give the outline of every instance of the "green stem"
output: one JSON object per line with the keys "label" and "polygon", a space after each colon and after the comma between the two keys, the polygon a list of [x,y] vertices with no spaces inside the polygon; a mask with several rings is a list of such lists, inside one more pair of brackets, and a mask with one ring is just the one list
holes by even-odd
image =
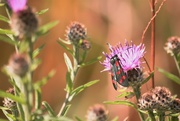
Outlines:
{"label": "green stem", "polygon": [[[132,87],[136,97],[137,103],[140,97],[141,97],[141,93],[140,88],[139,86],[134,86]],[[138,112],[141,119],[141,121],[145,121],[145,118],[143,113],[139,111]]]}
{"label": "green stem", "polygon": [[164,112],[160,112],[159,114],[158,112],[159,117],[159,121],[165,121],[165,116]]}
{"label": "green stem", "polygon": [[[80,52],[79,54],[79,49],[77,45],[73,45],[73,49],[74,53],[73,56],[74,54],[73,60],[74,62],[73,75],[71,75],[71,79],[73,83],[73,84],[74,85],[75,78],[78,72],[79,68],[79,66],[78,66],[80,62],[79,61],[79,56]],[[64,116],[66,112],[67,108],[67,106],[71,100],[72,100],[74,96],[71,95],[71,93],[73,90],[73,88],[74,86],[72,86],[72,88],[69,93],[68,91],[66,94],[66,98],[57,116],[60,117],[60,116]]]}
{"label": "green stem", "polygon": [[171,121],[179,121],[179,120],[178,116],[171,116]]}
{"label": "green stem", "polygon": [[179,58],[178,60],[178,55],[174,55],[174,60],[179,73],[180,76],[180,63],[178,62]]}
{"label": "green stem", "polygon": [[148,110],[150,111],[148,111],[149,116],[151,119],[151,121],[156,121],[153,111]]}

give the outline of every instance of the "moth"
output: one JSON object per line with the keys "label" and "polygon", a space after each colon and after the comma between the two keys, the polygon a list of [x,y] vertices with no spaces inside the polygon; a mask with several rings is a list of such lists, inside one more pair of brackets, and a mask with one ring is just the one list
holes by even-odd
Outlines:
{"label": "moth", "polygon": [[112,83],[115,90],[117,90],[118,85],[117,84],[117,83],[124,87],[128,87],[129,85],[127,76],[122,67],[120,63],[120,60],[118,56],[116,55],[114,55],[114,56],[110,58],[111,70]]}

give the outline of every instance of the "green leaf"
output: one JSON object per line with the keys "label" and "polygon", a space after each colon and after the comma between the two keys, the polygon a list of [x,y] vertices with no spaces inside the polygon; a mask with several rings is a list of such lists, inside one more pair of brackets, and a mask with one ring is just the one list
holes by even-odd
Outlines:
{"label": "green leaf", "polygon": [[48,112],[50,116],[56,116],[55,112],[53,110],[49,104],[45,101],[43,101],[42,104],[46,109]]}
{"label": "green leaf", "polygon": [[124,92],[122,93],[116,97],[118,98],[122,98],[126,97],[128,97],[126,98],[131,97],[135,95],[134,92]]}
{"label": "green leaf", "polygon": [[87,66],[92,64],[98,61],[103,57],[101,56],[97,56],[99,57],[95,58],[88,62],[83,63],[79,66],[82,67]]}
{"label": "green leaf", "polygon": [[46,9],[44,9],[36,13],[40,15],[45,13],[50,9],[48,8]]}
{"label": "green leaf", "polygon": [[33,58],[35,58],[40,52],[44,47],[46,45],[44,44],[42,45],[33,51]]}
{"label": "green leaf", "polygon": [[6,5],[4,3],[0,3],[0,7]]}
{"label": "green leaf", "polygon": [[65,116],[70,108],[71,106],[71,104],[70,104],[66,105],[66,106],[62,113],[61,112],[61,116]]}
{"label": "green leaf", "polygon": [[72,83],[70,72],[67,72],[66,75],[66,90],[68,93],[71,92],[71,91],[73,87],[73,81]]}
{"label": "green leaf", "polygon": [[110,121],[118,121],[119,117],[117,116]]}
{"label": "green leaf", "polygon": [[130,106],[136,109],[137,111],[137,107],[134,103],[124,100],[120,101],[106,101],[102,103],[110,104],[119,105],[123,105]]}
{"label": "green leaf", "polygon": [[162,73],[168,78],[175,82],[176,83],[180,85],[180,78],[179,77],[168,72],[160,68],[158,68],[158,71]]}
{"label": "green leaf", "polygon": [[57,41],[59,45],[60,45],[67,51],[72,55],[73,55],[73,51],[68,47],[67,48],[67,44],[66,46],[63,42],[60,41]]}
{"label": "green leaf", "polygon": [[75,119],[78,121],[84,121],[82,120],[77,116],[75,116]]}
{"label": "green leaf", "polygon": [[145,80],[144,79],[142,84],[144,84],[150,80],[150,79],[154,74],[154,72],[152,72]]}
{"label": "green leaf", "polygon": [[0,34],[12,34],[14,33],[10,30],[6,29],[1,29],[0,27]]}
{"label": "green leaf", "polygon": [[40,88],[38,89],[36,89],[35,92],[35,108],[36,110],[41,108],[41,104],[42,96],[42,92]]}
{"label": "green leaf", "polygon": [[60,38],[59,37],[59,41],[60,41],[65,44],[68,45],[72,44],[71,43],[70,41],[64,40]]}
{"label": "green leaf", "polygon": [[68,54],[64,53],[64,59],[69,73],[70,72],[73,70],[72,64],[70,58],[66,55]]}
{"label": "green leaf", "polygon": [[34,85],[34,89],[38,89],[47,83],[49,79],[53,77],[55,73],[55,70],[52,70],[47,76],[43,78],[39,81],[37,81]]}
{"label": "green leaf", "polygon": [[36,34],[40,36],[40,35],[44,35],[45,34],[51,29],[59,23],[59,21],[53,21],[55,22],[51,22],[44,25],[39,28]]}
{"label": "green leaf", "polygon": [[13,115],[8,113],[6,110],[2,110],[4,114],[7,118],[9,121],[15,121],[16,120]]}
{"label": "green leaf", "polygon": [[10,37],[0,35],[0,40],[10,44],[12,45],[16,45],[17,43],[18,42],[9,38]]}
{"label": "green leaf", "polygon": [[91,81],[85,84],[78,87],[72,91],[71,95],[75,96],[76,95],[78,94],[88,87],[89,87],[97,83],[98,82],[100,81],[98,80],[94,80],[92,81]]}
{"label": "green leaf", "polygon": [[9,19],[7,17],[0,15],[0,20],[5,22],[9,23]]}
{"label": "green leaf", "polygon": [[14,95],[0,90],[0,97],[7,98],[9,98],[13,100],[22,104],[25,104],[25,100],[21,97],[18,97]]}

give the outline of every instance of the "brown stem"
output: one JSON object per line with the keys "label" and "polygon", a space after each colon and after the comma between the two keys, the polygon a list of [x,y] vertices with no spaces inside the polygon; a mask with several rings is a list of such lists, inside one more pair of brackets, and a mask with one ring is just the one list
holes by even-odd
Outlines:
{"label": "brown stem", "polygon": [[[155,60],[155,18],[154,18],[151,23],[151,57],[150,55],[151,59],[151,62],[150,67],[151,65],[151,70],[155,71],[154,70]],[[152,17],[156,16],[155,15],[155,0],[153,0],[151,1],[152,9]],[[152,88],[154,88],[154,74],[152,77]]]}

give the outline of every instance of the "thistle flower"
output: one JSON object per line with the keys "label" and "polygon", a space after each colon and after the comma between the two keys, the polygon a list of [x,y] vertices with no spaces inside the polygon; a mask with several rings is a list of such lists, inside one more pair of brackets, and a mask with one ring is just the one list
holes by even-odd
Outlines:
{"label": "thistle flower", "polygon": [[[143,44],[139,44],[137,47],[132,41],[130,45],[127,41],[126,41],[123,47],[123,45],[119,43],[118,45],[114,46],[114,47],[109,44],[108,43],[110,52],[109,54],[103,52],[104,56],[105,55],[106,58],[101,64],[106,68],[102,71],[112,71],[112,66],[110,62],[111,58],[117,55],[119,59],[119,63],[121,64],[122,70],[126,73],[128,81],[129,82],[131,86],[136,86],[141,84],[142,80],[144,80],[144,76],[142,71],[142,67],[141,65],[142,63],[140,59],[144,56],[145,52],[145,48]],[[138,80],[138,84],[137,82]]]}
{"label": "thistle flower", "polygon": [[87,30],[84,25],[78,22],[72,22],[67,28],[66,32],[66,36],[68,40],[72,42],[74,44],[78,44],[80,40],[82,40],[86,39],[87,34]]}
{"label": "thistle flower", "polygon": [[126,72],[133,69],[141,68],[141,63],[143,63],[139,60],[144,56],[145,52],[145,49],[144,44],[139,44],[138,46],[134,45],[131,41],[131,45],[127,42],[126,41],[124,47],[123,45],[119,43],[119,44],[113,47],[109,44],[109,50],[111,51],[110,54],[104,53],[103,51],[103,55],[104,54],[106,58],[103,62],[102,65],[106,68],[102,71],[111,71],[111,67],[110,60],[113,56],[117,55],[119,57],[121,65],[124,71]]}
{"label": "thistle flower", "polygon": [[174,99],[170,104],[170,108],[173,113],[179,113],[180,111],[180,99],[178,98]]}
{"label": "thistle flower", "polygon": [[[15,109],[16,107],[16,102],[13,100],[9,98],[4,98],[3,103],[4,107],[6,107],[10,109]],[[15,88],[9,88],[6,92],[14,95],[15,94],[14,89]]]}
{"label": "thistle flower", "polygon": [[13,12],[17,12],[22,10],[26,8],[27,6],[26,7],[27,1],[28,0],[7,0],[7,2],[9,6],[12,10]]}
{"label": "thistle flower", "polygon": [[27,4],[27,0],[7,0],[8,4],[12,10],[13,12],[12,14],[10,23],[12,30],[15,34],[17,36],[21,38],[25,36],[29,37],[30,36],[37,30],[38,24],[39,23],[37,17],[35,13],[31,8],[26,5]]}
{"label": "thistle flower", "polygon": [[26,76],[24,75],[28,72],[29,66],[29,60],[27,56],[23,54],[20,54],[16,53],[12,55],[9,60],[8,68],[10,72],[17,75],[21,77]]}
{"label": "thistle flower", "polygon": [[165,45],[167,45],[163,48],[168,52],[166,53],[170,53],[173,57],[174,53],[175,55],[179,53],[180,51],[180,38],[176,36],[175,36],[168,38],[168,40]]}
{"label": "thistle flower", "polygon": [[103,105],[99,104],[97,104],[92,107],[90,107],[87,113],[86,117],[87,121],[106,121],[107,120],[107,116],[108,112]]}

